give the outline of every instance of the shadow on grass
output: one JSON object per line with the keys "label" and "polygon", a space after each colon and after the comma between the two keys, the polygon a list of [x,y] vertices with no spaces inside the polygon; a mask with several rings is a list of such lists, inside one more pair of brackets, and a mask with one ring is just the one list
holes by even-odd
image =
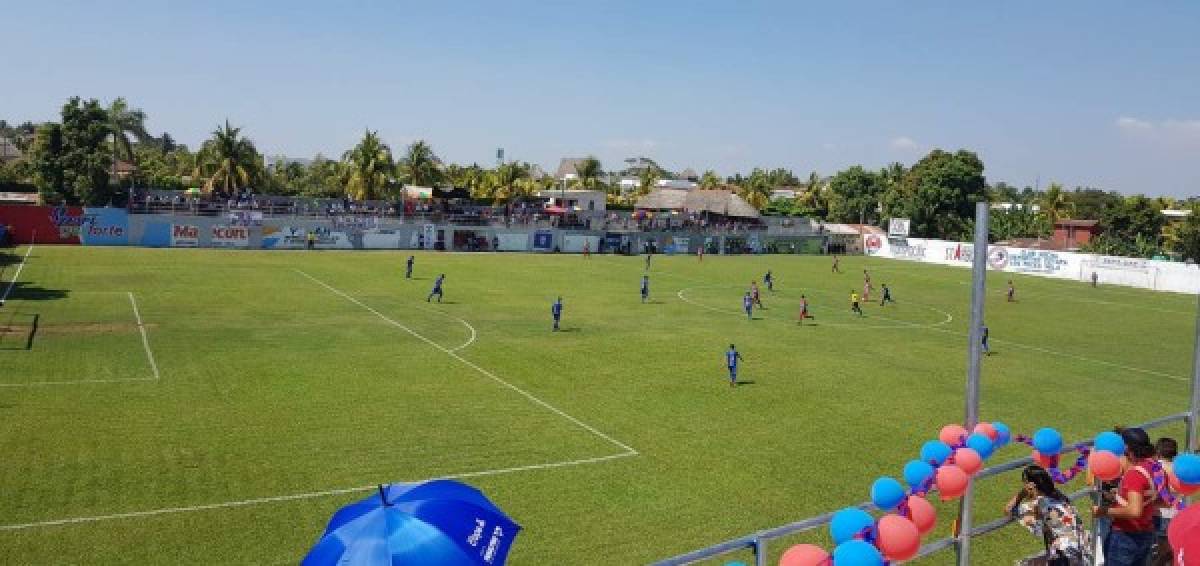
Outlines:
{"label": "shadow on grass", "polygon": [[582,330],[578,327],[561,327],[558,332],[562,332],[564,333],[569,332],[574,333],[579,332]]}
{"label": "shadow on grass", "polygon": [[40,318],[39,314],[13,313],[4,324],[0,324],[0,351],[27,351],[32,349],[33,342],[37,332]]}
{"label": "shadow on grass", "polygon": [[738,380],[736,383],[737,386],[750,385],[755,385],[757,381],[751,380]]}
{"label": "shadow on grass", "polygon": [[[16,300],[27,301],[33,301],[56,300],[66,298],[69,292],[67,290],[55,289],[50,289],[31,284],[18,281],[12,287],[7,298],[8,303]],[[4,292],[0,290],[0,295]]]}

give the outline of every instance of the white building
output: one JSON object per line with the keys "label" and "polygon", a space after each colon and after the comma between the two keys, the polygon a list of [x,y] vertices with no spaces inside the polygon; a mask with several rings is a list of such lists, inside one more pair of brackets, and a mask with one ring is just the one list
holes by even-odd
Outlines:
{"label": "white building", "polygon": [[547,190],[538,192],[537,197],[548,199],[548,205],[557,206],[575,212],[587,213],[591,212],[602,213],[606,212],[606,194],[602,191],[576,190]]}

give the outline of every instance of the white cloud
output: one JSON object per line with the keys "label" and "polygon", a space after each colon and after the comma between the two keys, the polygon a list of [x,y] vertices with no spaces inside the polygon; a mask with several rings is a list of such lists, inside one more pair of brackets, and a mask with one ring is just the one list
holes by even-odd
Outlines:
{"label": "white cloud", "polygon": [[1121,116],[1115,122],[1118,128],[1128,131],[1143,131],[1153,129],[1154,126],[1148,121],[1126,116]]}
{"label": "white cloud", "polygon": [[1162,127],[1166,130],[1188,135],[1200,135],[1200,120],[1196,119],[1184,120],[1169,119],[1162,122]]}
{"label": "white cloud", "polygon": [[891,140],[890,143],[891,148],[898,150],[909,150],[916,149],[918,146],[917,142],[911,138],[906,136],[901,136]]}

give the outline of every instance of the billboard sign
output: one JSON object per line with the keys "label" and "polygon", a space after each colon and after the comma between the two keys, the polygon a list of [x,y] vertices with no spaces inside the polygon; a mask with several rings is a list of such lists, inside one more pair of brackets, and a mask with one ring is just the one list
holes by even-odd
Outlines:
{"label": "billboard sign", "polygon": [[171,230],[170,247],[199,247],[199,235],[200,231],[199,226],[182,224],[171,224]]}
{"label": "billboard sign", "polygon": [[211,228],[211,246],[229,248],[248,247],[249,243],[249,228],[242,226],[214,225]]}
{"label": "billboard sign", "polygon": [[889,220],[888,237],[908,237],[910,232],[910,219],[906,218],[893,218]]}

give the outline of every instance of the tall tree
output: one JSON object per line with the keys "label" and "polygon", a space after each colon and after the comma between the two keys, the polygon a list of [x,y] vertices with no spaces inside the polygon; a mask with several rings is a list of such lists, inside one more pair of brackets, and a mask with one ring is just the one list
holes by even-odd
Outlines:
{"label": "tall tree", "polygon": [[123,97],[118,97],[110,105],[107,110],[109,132],[113,141],[113,157],[114,175],[116,162],[122,153],[130,163],[135,162],[135,156],[130,139],[130,134],[140,143],[152,139],[145,127],[146,114],[140,109],[131,109]]}
{"label": "tall tree", "polygon": [[521,181],[530,177],[530,167],[526,164],[515,162],[507,162],[498,166],[489,176],[490,193],[496,199],[507,200],[523,195],[523,186]]}
{"label": "tall tree", "polygon": [[1191,213],[1175,230],[1175,242],[1172,250],[1182,255],[1184,261],[1200,262],[1200,204],[1194,204],[1190,207]]}
{"label": "tall tree", "polygon": [[760,210],[766,207],[770,199],[773,187],[770,177],[767,171],[759,168],[754,168],[751,173],[741,184],[739,194],[749,204]]}
{"label": "tall tree", "polygon": [[912,220],[911,231],[914,236],[955,239],[965,236],[970,226],[968,221],[974,217],[975,202],[986,201],[988,197],[983,163],[974,152],[962,150],[952,153],[936,149],[916,163],[906,174],[896,190],[888,191],[884,196],[884,207],[891,217],[906,217]]}
{"label": "tall tree", "polygon": [[1137,255],[1145,255],[1150,246],[1156,248],[1160,242],[1166,220],[1155,200],[1148,198],[1143,195],[1127,196],[1118,206],[1106,209],[1102,213],[1100,221],[1102,232],[1106,235],[1132,245],[1140,236],[1142,244],[1137,246],[1140,250],[1129,250]]}
{"label": "tall tree", "polygon": [[261,157],[252,142],[241,135],[241,128],[235,128],[226,120],[224,126],[220,126],[212,132],[212,138],[204,143],[198,155],[196,171],[191,175],[195,179],[204,179],[203,187],[206,192],[229,196],[251,185],[252,180],[261,172]]}
{"label": "tall tree", "polygon": [[62,142],[63,154],[61,160],[65,186],[72,194],[71,201],[86,204],[107,204],[114,196],[109,183],[109,167],[112,160],[105,143],[110,130],[108,114],[95,98],[83,103],[79,97],[73,97],[62,108]]}
{"label": "tall tree", "polygon": [[437,156],[429,145],[423,140],[419,140],[409,145],[405,154],[399,165],[399,170],[404,181],[412,185],[428,187],[433,185],[441,180],[441,163]]}
{"label": "tall tree", "polygon": [[707,190],[714,190],[721,186],[723,180],[712,170],[706,170],[701,177],[698,183],[700,189]]}
{"label": "tall tree", "polygon": [[43,201],[52,204],[75,201],[74,195],[67,188],[63,165],[64,147],[62,125],[55,123],[47,123],[38,127],[30,152],[33,166],[33,180]]}
{"label": "tall tree", "polygon": [[828,217],[829,203],[827,185],[816,171],[812,171],[809,175],[805,184],[804,191],[798,198],[798,202],[795,208],[797,214],[824,218]]}
{"label": "tall tree", "polygon": [[879,173],[867,170],[860,166],[854,166],[837,174],[829,181],[829,202],[828,219],[837,222],[876,224],[880,221],[880,201],[885,189],[884,181]]}
{"label": "tall tree", "polygon": [[1051,183],[1040,200],[1040,210],[1042,214],[1046,215],[1052,226],[1060,220],[1074,217],[1075,207],[1073,202],[1071,201],[1070,194],[1064,191],[1061,185],[1057,183]]}
{"label": "tall tree", "polygon": [[642,170],[639,176],[639,187],[636,196],[639,197],[649,194],[655,187],[659,180],[663,179],[663,172],[655,166],[651,166]]}
{"label": "tall tree", "polygon": [[577,186],[586,190],[596,190],[600,183],[600,179],[603,174],[601,162],[592,155],[575,164],[575,171],[577,176],[576,183]]}
{"label": "tall tree", "polygon": [[346,195],[355,200],[373,200],[385,197],[391,174],[396,169],[389,146],[381,141],[376,132],[367,130],[360,142],[343,156]]}

